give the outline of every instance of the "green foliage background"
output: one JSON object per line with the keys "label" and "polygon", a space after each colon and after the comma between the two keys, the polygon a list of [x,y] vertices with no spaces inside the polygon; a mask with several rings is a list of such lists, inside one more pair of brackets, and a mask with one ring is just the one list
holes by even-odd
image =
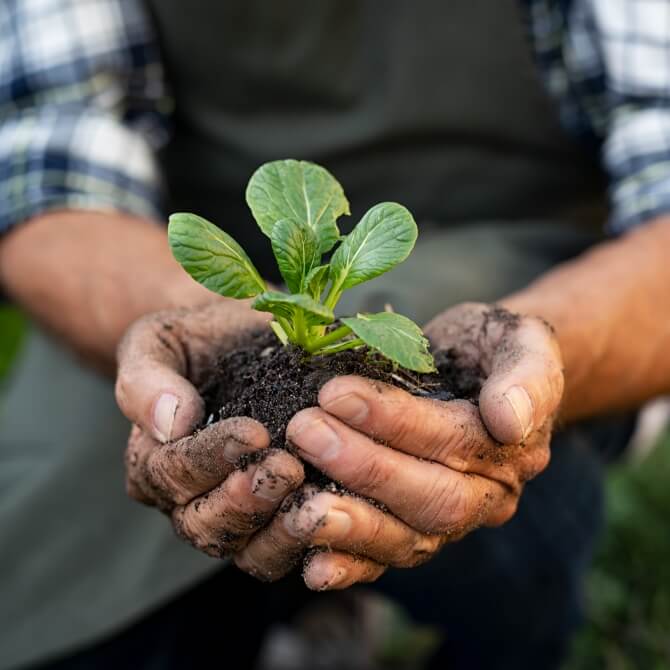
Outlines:
{"label": "green foliage background", "polygon": [[638,465],[623,464],[611,469],[607,484],[608,525],[594,566],[588,578],[589,623],[575,641],[573,658],[565,670],[670,670],[670,434],[667,434],[653,453]]}
{"label": "green foliage background", "polygon": [[[575,641],[573,655],[565,670],[670,670],[670,433],[646,460],[636,465],[625,464],[614,467],[609,474],[607,486],[608,525],[588,581],[588,597],[589,619],[584,629]],[[0,381],[7,375],[25,334],[26,320],[20,312],[8,307],[0,307]]]}

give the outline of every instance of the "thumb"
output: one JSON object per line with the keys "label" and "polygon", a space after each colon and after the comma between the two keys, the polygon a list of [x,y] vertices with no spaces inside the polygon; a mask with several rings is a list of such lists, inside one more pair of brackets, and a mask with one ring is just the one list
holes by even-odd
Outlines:
{"label": "thumb", "polygon": [[122,340],[117,353],[118,369],[115,391],[118,405],[126,417],[160,442],[166,442],[186,436],[203,420],[204,404],[197,390],[185,377],[188,359],[183,344],[175,332],[174,327],[167,329],[158,313],[141,319],[131,326]]}
{"label": "thumb", "polygon": [[493,354],[491,374],[483,385],[479,400],[479,407],[483,422],[493,437],[504,444],[520,444],[535,430],[541,427],[558,409],[562,396],[564,384],[560,351],[551,329],[542,320],[532,317],[524,317],[516,329],[510,330]]}

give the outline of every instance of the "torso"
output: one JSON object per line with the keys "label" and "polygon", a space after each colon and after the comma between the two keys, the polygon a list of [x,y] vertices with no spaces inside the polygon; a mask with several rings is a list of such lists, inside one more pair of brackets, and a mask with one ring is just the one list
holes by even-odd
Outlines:
{"label": "torso", "polygon": [[419,0],[410,4],[401,0],[286,0],[280,4],[255,0],[205,1],[151,0],[176,101],[176,134],[163,156],[174,207],[201,212],[238,237],[258,257],[268,260],[269,247],[255,229],[243,201],[244,186],[251,172],[263,161],[287,157],[310,159],[326,165],[342,182],[351,201],[354,218],[376,201],[393,199],[407,204],[419,221],[460,222],[562,215],[602,196],[602,179],[592,160],[576,149],[560,129],[533,64],[516,0]]}

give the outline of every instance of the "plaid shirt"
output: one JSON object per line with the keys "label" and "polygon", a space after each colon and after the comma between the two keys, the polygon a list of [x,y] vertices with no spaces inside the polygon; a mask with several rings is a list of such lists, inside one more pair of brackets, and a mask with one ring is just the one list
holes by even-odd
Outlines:
{"label": "plaid shirt", "polygon": [[[5,0],[0,5],[0,161],[0,231],[50,208],[118,209],[145,216],[160,216],[160,176],[154,152],[167,139],[169,111],[160,60],[151,23],[140,0]],[[610,181],[612,209],[611,227],[616,233],[670,209],[670,2],[666,0],[520,0],[526,11],[537,60],[567,129],[587,142],[597,143]]]}

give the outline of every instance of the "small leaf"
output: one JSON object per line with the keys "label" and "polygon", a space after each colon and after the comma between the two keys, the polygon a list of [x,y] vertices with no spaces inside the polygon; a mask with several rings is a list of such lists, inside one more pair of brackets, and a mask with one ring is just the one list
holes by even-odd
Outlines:
{"label": "small leaf", "polygon": [[266,163],[256,170],[250,179],[246,192],[246,200],[256,221],[263,232],[270,238],[275,224],[282,219],[292,219],[312,229],[317,240],[319,253],[324,253],[330,250],[339,238],[339,232],[336,221],[342,214],[349,214],[349,204],[339,183],[329,172],[322,167],[309,162],[289,159]]}
{"label": "small leaf", "polygon": [[329,265],[320,265],[312,269],[307,276],[305,281],[308,292],[317,300],[319,299],[324,290],[329,278]]}
{"label": "small leaf", "polygon": [[288,294],[276,291],[267,291],[257,297],[251,307],[259,311],[270,312],[276,316],[285,318],[292,321],[295,317],[297,310],[302,310],[308,325],[331,324],[334,320],[334,315],[332,311],[306,294]]}
{"label": "small leaf", "polygon": [[289,339],[287,334],[283,327],[278,322],[274,320],[270,322],[270,326],[275,334],[283,345],[287,345]]}
{"label": "small leaf", "polygon": [[194,279],[212,291],[224,296],[241,299],[256,296],[267,288],[265,283],[249,258],[242,248],[234,239],[219,228],[202,217],[188,213],[175,213],[170,216],[168,231],[168,239],[174,257]]}
{"label": "small leaf", "polygon": [[272,230],[271,237],[272,248],[281,274],[287,286],[291,293],[299,293],[305,291],[307,286],[306,277],[320,259],[317,240],[312,229],[292,220],[282,219],[276,223]]}
{"label": "small leaf", "polygon": [[389,202],[376,205],[370,209],[334,253],[331,262],[330,278],[340,292],[382,274],[406,259],[414,246],[418,233],[416,224],[410,212],[404,206]]}
{"label": "small leaf", "polygon": [[355,317],[341,318],[342,323],[351,328],[353,332],[369,346],[391,360],[408,369],[423,373],[436,371],[433,358],[429,351],[429,344],[421,330],[413,321],[399,314],[388,312],[382,312],[375,314],[359,314]]}

